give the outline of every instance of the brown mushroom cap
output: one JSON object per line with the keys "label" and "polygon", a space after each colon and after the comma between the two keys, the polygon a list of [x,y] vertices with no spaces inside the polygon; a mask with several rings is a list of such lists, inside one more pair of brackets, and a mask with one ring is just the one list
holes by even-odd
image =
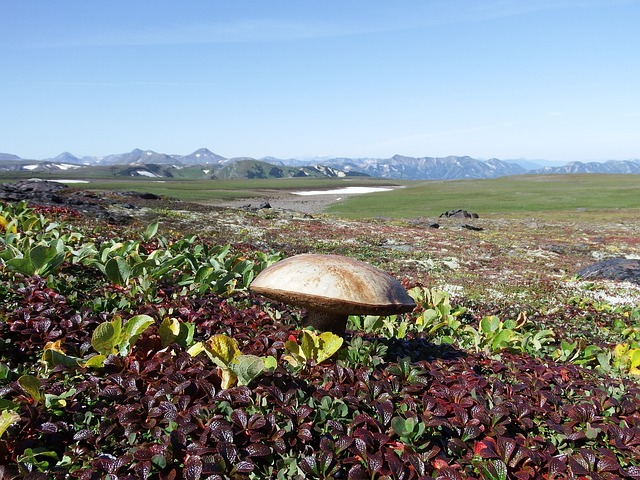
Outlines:
{"label": "brown mushroom cap", "polygon": [[366,263],[347,257],[335,255],[303,254],[287,258],[272,265],[260,273],[250,285],[250,289],[254,292],[279,301],[311,310],[343,315],[388,315],[411,311],[415,307],[415,303],[398,281],[386,273]]}

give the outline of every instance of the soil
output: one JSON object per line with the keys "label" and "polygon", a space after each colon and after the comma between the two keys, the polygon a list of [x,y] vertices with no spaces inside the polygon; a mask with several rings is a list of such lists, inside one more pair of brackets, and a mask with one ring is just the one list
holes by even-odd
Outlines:
{"label": "soil", "polygon": [[330,205],[344,199],[347,195],[343,194],[297,195],[292,193],[274,192],[266,194],[264,197],[259,197],[249,200],[245,199],[243,200],[209,203],[212,205],[224,207],[251,209],[259,209],[262,204],[267,203],[274,209],[288,210],[298,212],[309,214],[318,214],[322,212]]}

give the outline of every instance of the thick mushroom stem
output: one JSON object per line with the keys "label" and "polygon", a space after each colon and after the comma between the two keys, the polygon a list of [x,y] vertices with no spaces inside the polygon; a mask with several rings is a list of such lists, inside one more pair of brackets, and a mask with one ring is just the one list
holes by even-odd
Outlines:
{"label": "thick mushroom stem", "polygon": [[325,332],[328,331],[340,336],[344,337],[346,330],[346,326],[348,318],[348,315],[315,310],[308,310],[306,315],[303,320],[303,326],[310,326],[321,332]]}

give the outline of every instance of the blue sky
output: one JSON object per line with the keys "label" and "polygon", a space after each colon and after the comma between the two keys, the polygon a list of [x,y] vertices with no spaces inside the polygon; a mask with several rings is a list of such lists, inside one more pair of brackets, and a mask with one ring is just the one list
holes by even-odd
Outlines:
{"label": "blue sky", "polygon": [[204,146],[223,156],[302,158],[318,156],[376,157],[469,155],[476,158],[541,159],[558,162],[640,158],[640,0],[473,0],[181,1],[151,0],[92,2],[84,0],[0,0],[0,151],[28,158],[49,158],[67,150],[77,156],[122,153],[137,148],[184,155]]}

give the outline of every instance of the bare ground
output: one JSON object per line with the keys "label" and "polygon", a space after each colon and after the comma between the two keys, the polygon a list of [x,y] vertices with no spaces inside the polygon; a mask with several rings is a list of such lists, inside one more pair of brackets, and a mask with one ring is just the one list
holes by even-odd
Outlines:
{"label": "bare ground", "polygon": [[323,212],[328,206],[345,198],[348,195],[342,194],[300,195],[278,191],[265,191],[265,195],[249,199],[211,203],[210,205],[225,207],[253,209],[260,208],[260,205],[266,202],[274,209],[288,210],[310,214],[317,214]]}

